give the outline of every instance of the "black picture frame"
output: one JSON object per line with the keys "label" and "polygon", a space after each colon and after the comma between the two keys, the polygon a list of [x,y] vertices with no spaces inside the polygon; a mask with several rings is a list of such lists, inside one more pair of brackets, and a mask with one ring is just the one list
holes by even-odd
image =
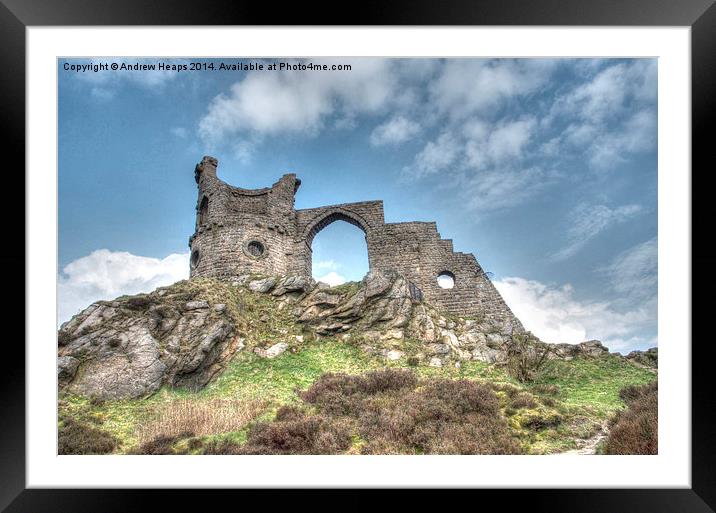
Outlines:
{"label": "black picture frame", "polygon": [[[716,407],[716,390],[711,381],[714,352],[708,319],[713,313],[714,268],[716,253],[709,237],[696,238],[696,233],[708,234],[716,206],[706,179],[713,173],[716,144],[708,137],[713,132],[716,107],[716,7],[713,0],[580,0],[400,1],[389,2],[374,0],[344,5],[343,17],[330,5],[292,3],[279,7],[263,2],[230,1],[68,0],[0,0],[0,103],[3,122],[2,153],[6,165],[3,175],[7,201],[17,203],[4,207],[13,212],[25,211],[25,30],[27,26],[104,25],[340,25],[458,25],[691,26],[692,90],[692,277],[692,355],[692,487],[688,489],[479,490],[481,505],[499,504],[531,511],[572,512],[707,512],[716,510],[716,429],[711,416]],[[227,500],[237,506],[251,503],[255,492],[244,490],[215,490],[25,489],[25,377],[24,325],[25,301],[25,273],[32,271],[25,266],[25,225],[14,216],[4,227],[5,242],[11,241],[11,250],[0,252],[6,287],[2,302],[6,326],[13,325],[22,333],[4,340],[0,376],[1,411],[0,418],[0,509],[9,512],[139,512],[160,503],[163,510],[195,510]],[[332,491],[320,491],[320,502],[311,500],[312,507],[339,507]],[[353,491],[352,506],[374,506],[372,496]],[[423,502],[425,491],[412,491],[408,502]],[[295,492],[272,491],[271,502]],[[468,498],[450,493],[455,502]],[[53,179],[54,170],[48,170],[48,181]]]}

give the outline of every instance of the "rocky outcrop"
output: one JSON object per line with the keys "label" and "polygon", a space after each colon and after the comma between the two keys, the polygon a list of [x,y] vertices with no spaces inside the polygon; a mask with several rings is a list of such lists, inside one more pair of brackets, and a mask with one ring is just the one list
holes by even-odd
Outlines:
{"label": "rocky outcrop", "polygon": [[[94,303],[59,329],[57,370],[60,389],[102,399],[138,398],[154,393],[162,386],[200,389],[221,371],[236,352],[246,348],[261,358],[277,358],[287,351],[299,351],[305,335],[312,338],[333,337],[358,346],[366,352],[393,361],[403,360],[412,365],[442,366],[472,360],[501,364],[506,362],[509,344],[513,335],[524,331],[520,325],[516,326],[491,318],[450,316],[415,298],[408,281],[397,273],[371,272],[360,282],[333,287],[299,277],[240,276],[231,283],[201,278],[186,281],[145,294]],[[609,352],[600,342],[595,340],[576,344],[550,344],[550,358],[598,357]],[[634,352],[630,357],[636,361],[648,358]]]}
{"label": "rocky outcrop", "polygon": [[643,366],[656,369],[658,366],[658,348],[654,347],[648,349],[645,351],[638,350],[632,351],[627,354],[625,358],[634,363]]}
{"label": "rocky outcrop", "polygon": [[570,360],[577,357],[598,357],[604,355],[609,354],[609,350],[598,340],[591,340],[582,343],[574,344],[561,343],[555,344],[549,344],[550,352],[550,357],[555,358],[561,358],[566,360]]}
{"label": "rocky outcrop", "polygon": [[79,394],[100,399],[138,398],[154,393],[163,385],[200,389],[219,372],[237,347],[238,341],[234,336],[234,322],[218,304],[212,309],[207,300],[191,300],[192,291],[179,290],[172,295],[161,289],[151,294],[123,298],[110,302],[99,302],[91,305],[60,328],[58,339],[58,379],[60,387]]}

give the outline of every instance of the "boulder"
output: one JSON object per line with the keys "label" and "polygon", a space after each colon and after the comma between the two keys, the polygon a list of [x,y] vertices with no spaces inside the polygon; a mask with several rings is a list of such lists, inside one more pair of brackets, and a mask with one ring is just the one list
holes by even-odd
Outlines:
{"label": "boulder", "polygon": [[209,305],[207,301],[206,301],[200,300],[202,301],[195,301],[187,302],[184,307],[184,309],[188,311],[192,310],[207,309],[209,308]]}
{"label": "boulder", "polygon": [[277,280],[275,277],[270,277],[266,278],[258,279],[248,282],[248,288],[254,292],[265,293],[269,292],[276,284]]}
{"label": "boulder", "polygon": [[176,304],[171,293],[120,298],[111,303],[97,302],[60,327],[57,367],[59,387],[75,393],[104,400],[146,397],[155,392],[163,385],[197,390],[203,387],[224,367],[227,360],[236,350],[240,339],[233,337],[234,325],[223,317],[212,317],[215,313],[206,300],[197,300]]}
{"label": "boulder", "polygon": [[504,340],[502,336],[496,333],[491,333],[486,335],[486,345],[491,348],[495,349],[500,347],[504,344]]}
{"label": "boulder", "polygon": [[393,361],[398,360],[404,356],[404,352],[397,350],[391,350],[386,353],[386,358],[389,360]]}
{"label": "boulder", "polygon": [[297,276],[288,276],[279,280],[278,283],[272,293],[275,296],[280,296],[290,292],[298,292],[302,293],[310,289],[312,285],[311,281],[303,277]]}
{"label": "boulder", "polygon": [[443,365],[443,363],[441,359],[437,357],[432,357],[430,360],[428,365],[432,367],[442,367]]}
{"label": "boulder", "polygon": [[289,345],[284,342],[280,342],[271,346],[267,349],[257,348],[253,351],[257,354],[262,357],[271,359],[276,357],[284,353],[288,349]]}
{"label": "boulder", "polygon": [[481,346],[487,346],[487,338],[485,334],[481,332],[475,332],[471,331],[462,334],[458,337],[460,344],[464,346],[468,345]]}
{"label": "boulder", "polygon": [[57,374],[58,380],[61,385],[66,385],[74,376],[79,366],[79,360],[71,356],[63,356],[57,358]]}
{"label": "boulder", "polygon": [[587,356],[593,357],[597,357],[610,352],[599,340],[591,340],[578,344],[579,352]]}
{"label": "boulder", "polygon": [[450,353],[450,346],[446,344],[436,343],[426,345],[428,354],[435,355],[445,355]]}
{"label": "boulder", "polygon": [[658,368],[658,348],[654,347],[648,349],[645,351],[638,350],[632,351],[626,355],[626,359],[636,364],[652,368]]}

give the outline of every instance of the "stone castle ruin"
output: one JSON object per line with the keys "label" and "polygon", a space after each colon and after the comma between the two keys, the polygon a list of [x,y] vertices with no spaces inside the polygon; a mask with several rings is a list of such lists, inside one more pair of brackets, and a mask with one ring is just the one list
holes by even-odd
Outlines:
{"label": "stone castle ruin", "polygon": [[[385,223],[382,201],[369,201],[334,205],[298,210],[294,208],[295,195],[301,183],[295,174],[286,174],[270,187],[253,190],[231,186],[217,178],[217,159],[207,156],[194,169],[198,189],[196,230],[189,240],[191,277],[212,277],[229,280],[248,274],[299,276],[310,280],[312,275],[312,241],[319,232],[333,222],[341,220],[358,227],[365,233],[370,271],[397,272],[409,280],[411,294],[416,301],[425,301],[451,314],[480,317],[521,330],[522,326],[506,304],[472,253],[454,252],[451,239],[442,239],[434,222]],[[438,282],[447,281],[453,287],[444,289]]]}

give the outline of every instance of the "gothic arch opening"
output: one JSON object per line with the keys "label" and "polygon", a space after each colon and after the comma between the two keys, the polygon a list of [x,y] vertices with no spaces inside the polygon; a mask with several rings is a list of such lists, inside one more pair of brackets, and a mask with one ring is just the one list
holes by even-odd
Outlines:
{"label": "gothic arch opening", "polygon": [[338,214],[328,216],[315,225],[310,231],[306,241],[311,249],[312,266],[311,264],[312,275],[315,280],[334,286],[350,281],[361,281],[369,269],[367,239],[363,226],[356,220],[346,216]]}

